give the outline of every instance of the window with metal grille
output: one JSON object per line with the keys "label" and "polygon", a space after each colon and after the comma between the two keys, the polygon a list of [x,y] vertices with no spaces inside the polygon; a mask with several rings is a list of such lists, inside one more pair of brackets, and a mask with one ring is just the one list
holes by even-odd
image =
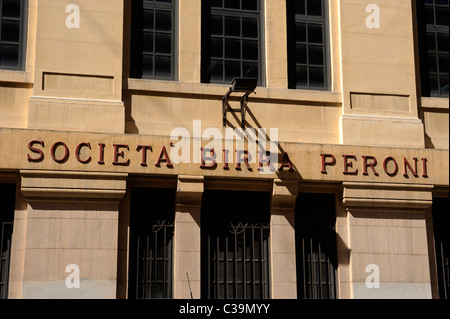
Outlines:
{"label": "window with metal grille", "polygon": [[450,202],[448,198],[433,198],[432,214],[433,216],[433,227],[435,247],[437,272],[439,294],[439,298],[444,299],[450,299],[450,217],[449,212],[450,206]]}
{"label": "window with metal grille", "polygon": [[202,83],[230,83],[234,77],[238,77],[259,78],[258,85],[262,85],[262,40],[261,21],[262,1],[258,0],[202,0]]}
{"label": "window with metal grille", "polygon": [[201,219],[202,247],[202,298],[215,299],[269,299],[269,245],[270,223],[270,194],[261,192],[248,192],[208,190],[204,192],[202,207]]}
{"label": "window with metal grille", "polygon": [[173,297],[172,289],[173,267],[173,247],[175,204],[175,191],[170,189],[133,188],[131,196],[130,231],[130,241],[129,280],[128,297],[131,299],[168,299]]}
{"label": "window with metal grille", "polygon": [[132,78],[151,78],[172,80],[175,76],[175,37],[175,18],[176,0],[132,0],[132,23],[131,46],[131,68],[130,73]]}
{"label": "window with metal grille", "polygon": [[10,263],[11,247],[13,230],[15,203],[15,184],[0,184],[0,200],[1,204],[0,209],[0,299],[7,299],[8,297],[9,275]]}
{"label": "window with metal grille", "polygon": [[417,0],[417,7],[418,23],[420,62],[422,96],[435,97],[449,97],[449,0]]}
{"label": "window with metal grille", "polygon": [[3,69],[20,70],[24,67],[25,46],[26,38],[25,34],[26,30],[27,2],[26,0],[0,0],[0,68]]}
{"label": "window with metal grille", "polygon": [[302,193],[297,197],[295,218],[296,240],[297,272],[297,283],[298,297],[302,299],[336,299],[336,274],[337,264],[335,220],[336,222],[334,194],[316,194]]}
{"label": "window with metal grille", "polygon": [[328,30],[328,24],[327,20],[328,12],[328,0],[286,0],[287,5],[288,45],[288,84],[290,89],[313,89],[324,90],[328,89],[329,75]]}

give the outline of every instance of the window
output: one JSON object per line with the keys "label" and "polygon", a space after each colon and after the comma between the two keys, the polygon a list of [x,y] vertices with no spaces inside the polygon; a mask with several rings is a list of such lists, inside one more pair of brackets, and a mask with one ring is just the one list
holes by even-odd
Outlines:
{"label": "window", "polygon": [[132,0],[132,24],[131,47],[131,77],[136,78],[174,79],[175,69],[175,0]]}
{"label": "window", "polygon": [[261,0],[203,0],[202,5],[202,10],[203,14],[202,21],[202,83],[224,83],[229,84],[234,77],[239,77],[258,78],[260,86],[262,83],[262,65],[261,14]]}
{"label": "window", "polygon": [[11,247],[13,230],[15,203],[15,184],[0,184],[0,201],[2,204],[0,207],[0,299],[7,299],[8,297],[9,274],[10,264]]}
{"label": "window", "polygon": [[329,63],[328,43],[327,0],[287,0],[288,50],[288,84],[290,89],[311,89],[324,90],[328,89],[329,75],[328,67]]}
{"label": "window", "polygon": [[26,0],[0,0],[0,69],[22,70],[24,66],[25,46],[26,38],[25,34],[26,30],[27,2]]}
{"label": "window", "polygon": [[449,214],[450,202],[448,198],[433,198],[432,214],[433,216],[433,225],[435,248],[439,296],[440,299],[450,299],[450,235],[449,231],[450,227],[450,218]]}
{"label": "window", "polygon": [[130,232],[129,288],[127,296],[131,299],[165,299],[172,298],[173,258],[173,247],[175,204],[175,191],[170,189],[133,188],[131,196]]}
{"label": "window", "polygon": [[270,222],[270,194],[261,192],[214,191],[209,190],[204,193],[203,198],[201,219],[202,231],[202,298],[215,299],[269,299],[269,244]]}
{"label": "window", "polygon": [[423,96],[434,97],[449,97],[449,0],[417,0],[418,24],[420,55],[421,84]]}
{"label": "window", "polygon": [[337,263],[335,223],[336,219],[335,210],[335,201],[334,194],[308,194],[304,193],[297,196],[295,221],[296,237],[297,275],[297,283],[298,297],[302,299],[336,299],[336,277]]}

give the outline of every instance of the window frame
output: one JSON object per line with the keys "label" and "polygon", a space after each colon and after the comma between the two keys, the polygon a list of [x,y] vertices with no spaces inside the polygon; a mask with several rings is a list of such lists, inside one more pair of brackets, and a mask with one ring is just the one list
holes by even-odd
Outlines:
{"label": "window frame", "polygon": [[[2,41],[1,29],[2,29],[1,25],[4,18],[2,10],[3,0],[0,0],[0,70],[21,71],[25,71],[26,61],[27,40],[28,22],[28,10],[29,6],[28,4],[28,0],[19,0],[21,4],[21,10],[20,17],[14,19],[20,19],[19,28],[19,39],[18,44],[19,48],[18,53],[18,62],[17,66],[5,66],[1,65],[1,47],[4,41]],[[9,40],[4,42],[10,42]]]}
{"label": "window frame", "polygon": [[[131,6],[131,26],[130,49],[130,78],[137,79],[148,79],[174,81],[178,80],[178,47],[179,25],[178,21],[179,15],[179,5],[178,0],[172,0],[172,3],[165,3],[148,0],[133,0]],[[146,30],[149,32],[153,32],[153,52],[145,54],[143,46],[143,35],[145,31],[143,16],[142,21],[137,19],[135,15],[140,14],[144,15],[143,11],[147,9],[154,10],[162,10],[171,11],[172,18],[171,31],[158,31],[164,33],[171,34],[171,53],[155,53],[155,34],[158,32],[155,27],[156,20],[154,16],[153,26],[154,26],[153,30]],[[155,62],[155,56],[170,56],[171,66],[170,76],[162,76],[156,75]],[[144,75],[144,69],[142,59],[142,55],[148,55],[153,57],[153,75]]]}
{"label": "window frame", "polygon": [[[286,17],[287,31],[287,58],[288,64],[287,68],[288,84],[288,89],[299,90],[330,91],[331,89],[331,56],[330,41],[329,0],[322,0],[323,17],[305,15],[301,16],[295,14],[293,0],[286,0],[286,7],[287,13]],[[297,22],[312,23],[318,23],[323,24],[324,35],[323,44],[324,49],[323,56],[324,80],[324,87],[311,87],[309,80],[309,71],[307,77],[307,81],[308,85],[304,86],[298,86],[297,83],[296,69],[298,64],[295,57],[296,55],[296,46],[295,31]],[[305,64],[301,64],[307,68],[312,67],[308,60]],[[308,46],[310,42],[306,41],[304,45]]]}
{"label": "window frame", "polygon": [[[232,78],[227,79],[225,72],[225,61],[239,61],[241,70],[240,77],[244,77],[242,64],[246,62],[258,64],[258,86],[265,86],[265,54],[264,9],[264,0],[258,0],[258,12],[243,9],[215,8],[211,8],[211,0],[202,0],[201,7],[201,30],[201,83],[212,84],[231,84]],[[225,58],[225,45],[222,46],[222,58],[213,58],[211,52],[211,46],[210,42],[212,37],[226,39],[231,37],[226,35],[224,26],[222,35],[212,35],[210,31],[211,27],[211,19],[212,15],[220,15],[224,17],[257,18],[257,26],[257,34],[258,48],[258,60],[245,59],[242,55],[242,41],[244,37],[241,29],[239,34],[241,49],[241,58]],[[208,69],[211,63],[211,59],[223,61],[223,66],[222,81],[212,80],[208,73]]]}

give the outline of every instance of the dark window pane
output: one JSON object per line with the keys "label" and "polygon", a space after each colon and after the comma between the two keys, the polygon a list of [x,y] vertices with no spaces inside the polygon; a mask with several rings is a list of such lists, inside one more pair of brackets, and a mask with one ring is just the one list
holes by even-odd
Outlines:
{"label": "dark window pane", "polygon": [[449,53],[449,34],[441,33],[437,33],[437,37],[438,51],[445,52]]}
{"label": "dark window pane", "polygon": [[307,64],[307,46],[304,44],[297,44],[296,47],[296,63],[301,64]]}
{"label": "dark window pane", "polygon": [[19,18],[21,14],[20,9],[21,5],[21,1],[17,0],[3,0],[2,3],[2,16],[5,17],[10,17]]}
{"label": "dark window pane", "polygon": [[172,29],[172,13],[169,11],[156,11],[156,30],[161,31],[171,31]]}
{"label": "dark window pane", "polygon": [[431,54],[429,55],[428,64],[428,68],[430,72],[437,72],[437,56],[435,54]]}
{"label": "dark window pane", "polygon": [[245,10],[257,11],[258,9],[258,0],[242,0],[242,9]]}
{"label": "dark window pane", "polygon": [[449,58],[448,54],[444,55],[439,55],[439,69],[440,73],[449,73],[449,63],[448,65]]}
{"label": "dark window pane", "polygon": [[307,13],[308,15],[317,16],[322,16],[322,0],[307,0]]}
{"label": "dark window pane", "polygon": [[171,58],[169,57],[156,56],[155,59],[155,76],[160,77],[170,77],[171,75]]}
{"label": "dark window pane", "polygon": [[144,29],[149,30],[154,30],[154,10],[144,10],[144,19],[143,26],[144,24]]}
{"label": "dark window pane", "polygon": [[226,58],[239,59],[241,58],[241,42],[240,40],[230,39],[225,39],[225,56]]}
{"label": "dark window pane", "polygon": [[211,7],[215,7],[222,8],[223,6],[223,0],[211,0]]}
{"label": "dark window pane", "polygon": [[310,76],[309,78],[310,86],[313,87],[319,88],[324,87],[324,69],[322,68],[315,68],[311,67],[309,70]]}
{"label": "dark window pane", "polygon": [[307,67],[296,67],[296,81],[297,87],[307,87],[308,85],[308,71]]}
{"label": "dark window pane", "polygon": [[143,52],[150,53],[152,53],[154,48],[154,45],[153,32],[144,32],[143,35]]}
{"label": "dark window pane", "polygon": [[243,62],[243,76],[246,77],[255,78],[259,78],[259,71],[258,64],[256,63]]}
{"label": "dark window pane", "polygon": [[149,56],[145,55],[143,57],[143,63],[142,70],[143,76],[153,76],[153,56]]}
{"label": "dark window pane", "polygon": [[224,6],[226,7],[224,8],[233,9],[240,9],[240,0],[225,0]]}
{"label": "dark window pane", "polygon": [[3,44],[1,47],[0,53],[1,63],[2,66],[11,67],[15,67],[19,66],[19,45],[11,45]]}
{"label": "dark window pane", "polygon": [[305,15],[306,11],[305,10],[306,5],[305,1],[307,0],[292,0],[295,1],[295,14],[304,15]]}
{"label": "dark window pane", "polygon": [[228,36],[240,36],[240,18],[238,17],[225,17],[225,35]]}
{"label": "dark window pane", "polygon": [[436,38],[434,33],[428,33],[427,36],[427,43],[426,41],[428,51],[435,51],[436,49]]}
{"label": "dark window pane", "polygon": [[241,77],[241,64],[240,62],[236,62],[226,61],[225,64],[225,81],[227,82],[231,82],[231,80],[235,77]]}
{"label": "dark window pane", "polygon": [[295,33],[296,38],[295,36],[297,42],[305,42],[307,41],[306,30],[306,23],[296,23],[295,28],[296,28]]}
{"label": "dark window pane", "polygon": [[216,58],[222,58],[223,56],[223,39],[221,38],[215,38],[211,39],[211,57]]}
{"label": "dark window pane", "polygon": [[323,28],[321,24],[309,24],[308,27],[308,42],[311,43],[315,43],[322,44],[323,42]]}
{"label": "dark window pane", "polygon": [[223,17],[221,16],[212,16],[211,19],[211,34],[214,35],[223,35]]}
{"label": "dark window pane", "polygon": [[318,65],[322,65],[324,64],[323,55],[324,55],[322,46],[311,46],[313,45],[309,46],[309,64]]}
{"label": "dark window pane", "polygon": [[425,16],[426,24],[434,25],[435,21],[434,16],[434,10],[432,6],[426,6],[425,11]]}
{"label": "dark window pane", "polygon": [[158,53],[171,53],[172,49],[172,44],[171,35],[169,34],[164,34],[156,33],[155,38],[155,52]]}
{"label": "dark window pane", "polygon": [[244,40],[243,43],[243,59],[249,60],[253,60],[257,61],[258,59],[259,50],[258,49],[258,42],[256,41]]}
{"label": "dark window pane", "polygon": [[430,75],[429,77],[429,81],[430,93],[433,95],[439,95],[439,84],[438,77],[434,75]]}
{"label": "dark window pane", "polygon": [[242,29],[243,37],[252,38],[257,38],[258,36],[258,19],[244,18],[242,20]]}
{"label": "dark window pane", "polygon": [[213,60],[211,63],[209,69],[208,67],[208,72],[210,75],[210,77],[211,81],[216,82],[220,82],[224,80],[223,75],[223,62],[221,61],[217,61]]}
{"label": "dark window pane", "polygon": [[440,79],[441,95],[446,96],[450,95],[449,94],[449,77],[447,76],[442,76],[441,74]]}
{"label": "dark window pane", "polygon": [[1,41],[4,41],[19,42],[20,38],[20,22],[18,21],[3,20],[1,24]]}
{"label": "dark window pane", "polygon": [[440,7],[436,6],[436,25],[445,26],[449,26],[449,8],[447,7]]}

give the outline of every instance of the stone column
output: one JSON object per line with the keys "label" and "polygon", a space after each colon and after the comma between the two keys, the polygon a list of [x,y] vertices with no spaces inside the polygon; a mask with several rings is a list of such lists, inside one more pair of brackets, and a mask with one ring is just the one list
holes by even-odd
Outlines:
{"label": "stone column", "polygon": [[298,181],[282,180],[275,180],[273,186],[272,202],[271,207],[270,239],[271,267],[270,265],[271,276],[271,297],[274,299],[297,299],[296,259],[295,242],[295,226],[294,222],[295,204],[298,193]]}
{"label": "stone column", "polygon": [[417,298],[424,299],[432,297],[431,282],[427,236],[426,213],[432,202],[432,186],[424,185],[390,184],[358,183],[347,182],[343,183],[343,205],[347,213],[347,228],[349,258],[348,277],[351,292],[348,297],[357,299],[362,298],[373,299],[380,298],[389,299],[399,298],[406,299]]}
{"label": "stone column", "polygon": [[174,299],[190,299],[192,294],[192,298],[200,300],[201,294],[201,238],[200,219],[201,203],[204,186],[204,181],[202,176],[178,176],[175,216],[174,243]]}
{"label": "stone column", "polygon": [[26,210],[22,215],[22,222],[26,231],[21,231],[14,238],[15,245],[20,248],[21,253],[16,255],[11,266],[11,286],[10,297],[29,299],[62,298],[66,299],[79,298],[116,298],[118,210],[120,200],[125,195],[127,174],[89,173],[83,172],[21,171],[21,190],[26,203]]}

